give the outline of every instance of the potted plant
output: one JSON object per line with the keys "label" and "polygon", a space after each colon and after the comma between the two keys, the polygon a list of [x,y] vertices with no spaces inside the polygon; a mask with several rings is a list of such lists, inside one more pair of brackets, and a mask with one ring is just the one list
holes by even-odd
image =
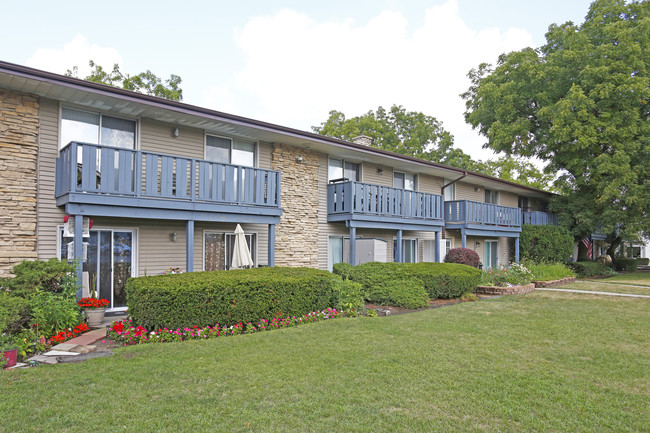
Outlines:
{"label": "potted plant", "polygon": [[0,334],[0,369],[3,369],[15,366],[17,362],[17,348],[13,341],[11,335],[7,334]]}
{"label": "potted plant", "polygon": [[105,299],[97,299],[93,297],[88,297],[84,298],[81,298],[77,303],[83,310],[86,316],[88,326],[92,328],[97,328],[102,326],[102,324],[107,306],[109,305],[109,301]]}

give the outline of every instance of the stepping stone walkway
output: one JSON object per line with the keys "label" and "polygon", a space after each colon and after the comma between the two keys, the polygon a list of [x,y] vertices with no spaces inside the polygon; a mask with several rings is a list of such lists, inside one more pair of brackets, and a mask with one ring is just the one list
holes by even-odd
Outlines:
{"label": "stepping stone walkway", "polygon": [[98,348],[92,344],[106,337],[106,328],[101,328],[87,332],[64,343],[58,344],[54,346],[48,351],[42,354],[34,356],[26,360],[28,363],[20,363],[11,368],[25,368],[41,364],[56,364],[60,362],[80,361],[94,357],[105,356],[113,353],[107,352],[98,353],[97,356],[88,356]]}

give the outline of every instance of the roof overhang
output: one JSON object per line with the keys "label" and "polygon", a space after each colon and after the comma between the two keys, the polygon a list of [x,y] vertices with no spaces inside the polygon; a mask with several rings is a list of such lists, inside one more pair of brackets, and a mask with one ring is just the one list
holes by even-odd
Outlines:
{"label": "roof overhang", "polygon": [[282,143],[343,158],[358,159],[403,170],[451,179],[467,174],[465,180],[471,183],[479,183],[485,187],[533,197],[548,198],[552,193],[506,181],[493,177],[403,155],[312,133],[230,114],[192,105],[155,97],[14,64],[0,61],[0,87],[91,109],[128,117],[148,118],[181,126],[203,129],[210,133],[232,136],[274,143]]}

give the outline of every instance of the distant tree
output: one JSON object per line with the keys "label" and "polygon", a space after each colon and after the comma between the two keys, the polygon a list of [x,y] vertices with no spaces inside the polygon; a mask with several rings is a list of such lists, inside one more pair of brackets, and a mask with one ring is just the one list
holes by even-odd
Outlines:
{"label": "distant tree", "polygon": [[[90,60],[89,64],[92,69],[90,74],[82,79],[98,83],[105,84],[116,87],[149,95],[176,101],[182,101],[182,90],[179,86],[182,80],[179,76],[172,74],[163,84],[162,80],[149,70],[133,76],[121,72],[118,64],[114,64],[112,71],[107,71],[101,66]],[[74,66],[71,70],[67,70],[65,75],[71,77],[78,78],[78,67]]]}
{"label": "distant tree", "polygon": [[350,141],[361,135],[369,136],[372,140],[372,146],[382,149],[467,170],[475,171],[541,189],[547,189],[554,175],[542,173],[531,163],[519,158],[504,158],[484,161],[472,159],[470,155],[455,147],[453,137],[435,117],[418,112],[407,111],[401,106],[393,105],[389,112],[380,106],[376,111],[370,111],[363,115],[347,119],[343,113],[335,110],[330,111],[329,118],[318,127],[312,127],[313,131],[319,134]]}
{"label": "distant tree", "polygon": [[570,225],[575,237],[584,237],[599,229],[608,234],[611,255],[622,239],[634,239],[643,233],[650,233],[650,104],[650,1],[598,0],[592,3],[584,23],[578,26],[568,22],[560,26],[553,24],[546,35],[547,44],[537,49],[529,48],[499,56],[496,68],[483,63],[470,71],[471,87],[462,95],[466,102],[465,120],[489,139],[486,147],[512,155],[539,158],[547,163],[546,172],[560,173],[555,184],[562,194],[551,203],[552,208],[565,211],[570,217]]}

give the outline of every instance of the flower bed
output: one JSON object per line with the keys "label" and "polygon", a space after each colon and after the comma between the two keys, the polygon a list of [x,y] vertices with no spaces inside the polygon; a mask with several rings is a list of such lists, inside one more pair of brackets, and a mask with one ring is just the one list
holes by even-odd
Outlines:
{"label": "flower bed", "polygon": [[76,326],[70,330],[64,330],[49,338],[48,342],[51,344],[58,344],[63,343],[68,340],[78,336],[85,332],[90,331],[90,328],[84,323],[83,323]]}
{"label": "flower bed", "polygon": [[490,295],[502,295],[523,294],[533,292],[535,289],[535,284],[531,283],[523,285],[515,286],[506,286],[502,287],[498,286],[478,286],[475,293],[479,294]]}
{"label": "flower bed", "polygon": [[555,287],[563,285],[568,284],[575,281],[577,277],[566,277],[568,278],[557,279],[559,280],[543,281],[532,281],[533,284],[538,288],[548,288]]}
{"label": "flower bed", "polygon": [[125,346],[146,343],[152,343],[175,342],[195,339],[204,339],[243,334],[254,333],[283,328],[330,319],[345,317],[344,312],[329,308],[320,312],[312,312],[299,317],[274,318],[269,321],[264,319],[254,323],[240,323],[230,326],[222,326],[217,324],[213,327],[208,326],[204,327],[194,326],[174,329],[162,328],[152,332],[141,326],[134,326],[131,320],[113,322],[108,328],[107,337]]}

